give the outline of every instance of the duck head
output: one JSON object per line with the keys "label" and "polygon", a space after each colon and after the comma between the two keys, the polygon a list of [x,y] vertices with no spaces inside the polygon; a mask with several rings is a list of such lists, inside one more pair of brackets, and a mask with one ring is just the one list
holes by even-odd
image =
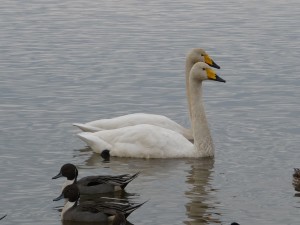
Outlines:
{"label": "duck head", "polygon": [[70,163],[66,163],[68,164],[64,164],[61,168],[60,171],[56,176],[52,177],[52,179],[56,179],[61,177],[65,177],[69,180],[76,180],[78,175],[78,171],[75,165],[74,165]]}

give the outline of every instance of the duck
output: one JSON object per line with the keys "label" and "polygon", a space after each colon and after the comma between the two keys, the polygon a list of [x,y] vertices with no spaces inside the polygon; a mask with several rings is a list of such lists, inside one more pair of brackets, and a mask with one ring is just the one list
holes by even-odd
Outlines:
{"label": "duck", "polygon": [[[133,113],[135,114],[130,114],[112,118],[110,119],[104,119],[92,121],[84,124],[76,123],[72,124],[75,126],[86,132],[95,132],[103,130],[108,130],[113,129],[130,126],[141,124],[150,124],[166,128],[172,130],[181,134],[189,140],[193,142],[193,135],[191,129],[187,129],[176,122],[167,117],[163,115],[152,114],[142,113]],[[189,91],[189,72],[194,64],[197,62],[204,62],[211,66],[220,70],[220,66],[215,63],[207,53],[203,49],[199,48],[194,48],[187,54],[186,59],[185,75],[186,79],[186,94],[188,102],[189,108],[191,108],[190,99],[188,89]]]}
{"label": "duck", "polygon": [[65,177],[67,178],[66,182],[62,185],[62,190],[68,185],[76,183],[79,189],[81,194],[99,194],[112,192],[117,191],[124,190],[127,185],[140,174],[138,172],[132,175],[128,174],[117,175],[115,176],[107,175],[87,176],[77,180],[78,174],[78,170],[75,165],[70,163],[66,163],[61,167],[60,172],[55,176],[51,179],[56,179],[61,177]]}
{"label": "duck", "polygon": [[293,181],[292,183],[294,187],[295,191],[300,192],[300,169],[298,168],[294,168]]}
{"label": "duck", "polygon": [[66,221],[96,222],[105,222],[113,220],[117,225],[118,220],[122,224],[131,213],[143,205],[145,202],[138,204],[133,203],[129,203],[103,202],[86,201],[79,204],[80,195],[80,191],[77,185],[75,184],[67,185],[62,191],[61,195],[52,200],[54,201],[58,201],[65,198],[65,204],[61,212],[61,220]]}
{"label": "duck", "polygon": [[182,135],[172,130],[149,124],[142,124],[115,129],[99,131],[95,133],[87,132],[83,132],[76,135],[83,141],[96,153],[108,152],[112,156],[123,157],[146,158],[183,158],[214,157],[214,147],[204,109],[202,95],[202,82],[208,80],[224,82],[227,82],[217,75],[214,70],[205,63],[201,62],[197,62],[191,69],[189,77],[189,92],[191,103],[192,131],[193,130],[194,143],[192,143]]}

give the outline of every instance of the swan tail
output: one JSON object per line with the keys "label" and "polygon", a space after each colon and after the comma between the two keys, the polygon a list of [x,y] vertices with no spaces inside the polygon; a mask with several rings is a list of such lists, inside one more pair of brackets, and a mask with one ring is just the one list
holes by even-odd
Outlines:
{"label": "swan tail", "polygon": [[74,123],[73,126],[75,126],[82,130],[82,131],[87,132],[95,132],[100,131],[103,129],[96,127],[85,124],[78,123]]}
{"label": "swan tail", "polygon": [[102,139],[96,136],[92,133],[88,132],[83,132],[76,135],[90,147],[92,148],[94,152],[99,153],[100,153],[104,150],[109,149],[111,149],[111,145],[110,144],[106,142]]}

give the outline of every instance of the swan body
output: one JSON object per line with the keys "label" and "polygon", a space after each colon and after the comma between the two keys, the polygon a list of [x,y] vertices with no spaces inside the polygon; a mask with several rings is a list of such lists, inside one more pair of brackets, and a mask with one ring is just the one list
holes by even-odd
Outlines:
{"label": "swan body", "polygon": [[182,135],[174,131],[161,127],[148,124],[138,124],[138,125],[109,130],[105,130],[94,133],[88,132],[79,133],[77,136],[91,147],[95,153],[102,153],[103,150],[109,150],[111,156],[145,158],[175,158],[192,157],[198,155],[194,148],[193,144]]}
{"label": "swan body", "polygon": [[[77,123],[72,124],[79,128],[83,131],[88,132],[95,132],[97,131],[113,129],[140,124],[150,124],[162,127],[168,129],[172,130],[181,134],[187,139],[193,141],[193,135],[191,129],[184,128],[183,126],[165,116],[153,114],[135,113],[109,119],[105,119],[97,120],[83,124]],[[189,86],[189,73],[193,65],[198,62],[205,62],[209,65],[216,68],[220,68],[209,56],[204,50],[199,48],[191,49],[186,58],[186,66],[185,70],[187,97],[189,108],[191,107],[190,103]],[[190,117],[191,119],[191,112]]]}
{"label": "swan body", "polygon": [[210,157],[214,156],[214,148],[212,140],[206,118],[203,104],[202,103],[202,81],[210,79],[216,81],[225,82],[222,78],[218,77],[212,69],[206,64],[202,62],[197,62],[192,68],[190,72],[190,78],[189,92],[191,99],[191,108],[192,124],[194,140],[194,145],[181,134],[166,128],[161,127],[148,124],[143,124],[115,129],[99,131],[95,133],[88,132],[80,133],[79,132],[78,137],[91,147],[95,153],[101,153],[105,150],[109,150],[110,156],[145,158],[172,158],[195,157]]}

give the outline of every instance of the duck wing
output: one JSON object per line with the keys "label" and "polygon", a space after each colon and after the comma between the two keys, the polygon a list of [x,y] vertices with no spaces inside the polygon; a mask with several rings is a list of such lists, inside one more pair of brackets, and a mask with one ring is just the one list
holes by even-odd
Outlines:
{"label": "duck wing", "polygon": [[148,201],[146,201],[142,203],[129,203],[109,202],[99,202],[87,201],[82,203],[77,206],[79,211],[94,213],[103,213],[107,215],[108,216],[112,216],[116,214],[117,213],[122,213],[125,217],[126,218],[134,211],[140,207],[147,202]]}
{"label": "duck wing", "polygon": [[96,176],[91,176],[85,177],[79,180],[80,183],[85,186],[94,186],[104,184],[111,184],[115,186],[119,186],[123,189],[127,186],[129,182],[130,182],[138,176],[140,172],[138,172],[132,175],[126,174],[114,176],[102,176],[104,175]]}

